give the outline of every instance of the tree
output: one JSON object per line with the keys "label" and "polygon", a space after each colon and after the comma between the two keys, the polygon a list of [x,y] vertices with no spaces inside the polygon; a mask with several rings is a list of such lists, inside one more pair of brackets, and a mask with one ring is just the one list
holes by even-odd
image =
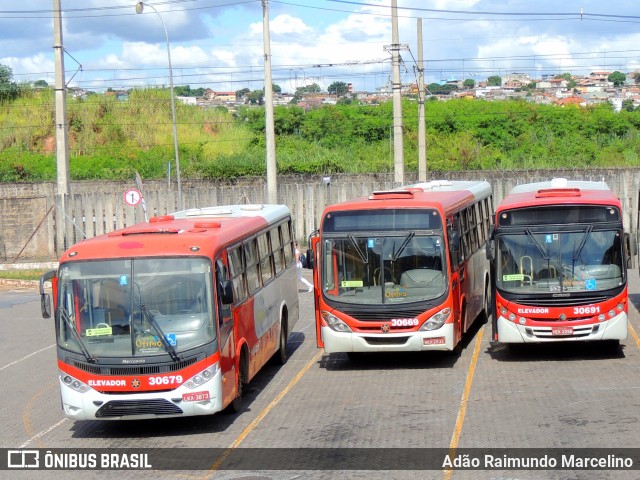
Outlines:
{"label": "tree", "polygon": [[34,82],[33,86],[37,88],[46,88],[48,87],[48,83],[44,80],[38,80]]}
{"label": "tree", "polygon": [[247,95],[246,98],[250,104],[264,105],[264,91],[262,90],[254,90]]}
{"label": "tree", "polygon": [[174,91],[175,95],[177,96],[181,96],[186,97],[191,95],[191,90],[189,85],[186,85],[182,86],[175,86]]}
{"label": "tree", "polygon": [[632,73],[632,77],[637,85],[638,82],[639,84],[640,82],[640,72],[638,71]]}
{"label": "tree", "polygon": [[328,86],[327,90],[329,94],[334,94],[337,96],[343,96],[347,94],[349,89],[348,84],[344,82],[336,81],[338,82],[334,82]]}
{"label": "tree", "polygon": [[276,84],[272,84],[272,92],[278,94],[279,94],[283,91],[282,90],[280,86]]}
{"label": "tree", "polygon": [[449,84],[440,85],[439,83],[432,83],[427,86],[428,92],[434,95],[438,94],[441,95],[447,95],[454,91],[458,89],[455,85]]}
{"label": "tree", "polygon": [[175,86],[174,91],[176,96],[187,97],[200,97],[204,96],[205,90],[204,88],[191,89],[190,85],[185,85],[183,86]]}
{"label": "tree", "polygon": [[470,78],[471,79],[468,79],[464,80],[463,85],[465,88],[470,89],[474,88],[475,86],[475,80]]}
{"label": "tree", "polygon": [[493,76],[488,77],[487,82],[488,85],[491,86],[501,86],[502,84],[502,80],[500,76],[495,75]]}
{"label": "tree", "polygon": [[608,76],[608,80],[613,83],[615,87],[622,85],[626,80],[626,75],[623,73],[618,71],[614,71]]}
{"label": "tree", "polygon": [[16,83],[12,81],[13,77],[13,73],[12,69],[8,66],[0,65],[0,102],[7,100],[13,100],[17,98],[19,94],[19,89]]}
{"label": "tree", "polygon": [[635,108],[632,100],[630,99],[626,99],[622,101],[622,107],[621,105],[622,110],[627,110],[625,111],[633,112]]}
{"label": "tree", "polygon": [[319,85],[315,83],[310,85],[299,87],[296,90],[296,95],[300,94],[301,96],[305,94],[321,93],[321,89]]}
{"label": "tree", "polygon": [[245,88],[242,89],[235,92],[236,98],[236,100],[240,100],[247,96],[251,91],[250,89],[245,87]]}

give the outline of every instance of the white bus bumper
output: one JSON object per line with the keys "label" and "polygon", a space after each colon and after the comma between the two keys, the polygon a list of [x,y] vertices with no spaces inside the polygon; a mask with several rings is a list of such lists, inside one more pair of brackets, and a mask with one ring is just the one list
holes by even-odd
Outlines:
{"label": "white bus bumper", "polygon": [[454,329],[452,323],[448,323],[436,330],[430,331],[396,332],[390,333],[370,333],[336,332],[327,326],[321,327],[321,332],[325,353],[352,352],[372,352],[425,351],[451,351],[454,347]]}
{"label": "white bus bumper", "polygon": [[[219,368],[211,379],[194,389],[189,389],[183,385],[171,391],[122,394],[101,393],[93,389],[83,393],[74,390],[59,379],[62,405],[65,416],[74,420],[130,420],[177,417],[214,414],[222,409],[222,381],[220,369]],[[210,399],[199,401],[184,401],[182,395],[207,391]],[[105,411],[106,405],[113,406],[112,413],[124,413],[120,415],[97,416],[98,410]]]}
{"label": "white bus bumper", "polygon": [[551,327],[539,327],[525,326],[512,322],[501,316],[497,319],[498,337],[498,342],[503,343],[533,343],[571,341],[626,340],[628,333],[627,327],[628,323],[627,313],[623,312],[610,319],[596,323],[587,325],[573,326],[573,336],[565,336],[557,337],[553,336]]}

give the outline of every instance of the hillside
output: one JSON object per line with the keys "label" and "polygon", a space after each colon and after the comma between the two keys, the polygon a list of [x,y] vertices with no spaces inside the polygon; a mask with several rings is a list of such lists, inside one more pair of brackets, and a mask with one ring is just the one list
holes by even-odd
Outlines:
{"label": "hillside", "polygon": [[[640,112],[614,112],[608,104],[590,107],[538,105],[520,101],[493,101],[460,99],[445,102],[429,101],[426,105],[428,168],[432,170],[463,170],[536,168],[631,167],[640,165]],[[124,102],[108,95],[92,95],[84,99],[70,99],[67,104],[69,121],[70,167],[72,179],[130,179],[137,170],[144,179],[165,178],[174,158],[169,90],[146,89],[132,91]],[[392,123],[391,101],[377,105],[331,105],[307,111],[295,106],[275,108],[275,123],[278,172],[282,174],[318,174],[380,172],[393,172]],[[178,136],[182,177],[186,179],[220,179],[265,175],[264,112],[261,108],[241,108],[235,113],[222,108],[210,109],[179,104],[177,108]],[[53,181],[56,175],[53,91],[27,91],[18,99],[0,104],[0,182]],[[417,102],[405,98],[403,105],[405,162],[407,171],[417,171]]]}

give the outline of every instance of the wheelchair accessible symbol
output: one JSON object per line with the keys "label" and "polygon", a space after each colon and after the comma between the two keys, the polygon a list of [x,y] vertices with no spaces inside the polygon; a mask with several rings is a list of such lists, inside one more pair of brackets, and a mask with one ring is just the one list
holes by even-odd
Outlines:
{"label": "wheelchair accessible symbol", "polygon": [[596,290],[597,286],[596,281],[595,279],[589,279],[585,280],[585,289],[588,290]]}

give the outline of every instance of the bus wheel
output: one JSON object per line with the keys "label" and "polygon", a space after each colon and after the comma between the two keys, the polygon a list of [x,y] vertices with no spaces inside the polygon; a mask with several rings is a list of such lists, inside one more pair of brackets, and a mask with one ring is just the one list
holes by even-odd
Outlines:
{"label": "bus wheel", "polygon": [[288,360],[287,339],[287,328],[286,323],[283,322],[280,331],[279,346],[278,350],[273,357],[276,364],[280,365],[284,365]]}
{"label": "bus wheel", "polygon": [[243,390],[243,386],[245,382],[245,375],[243,366],[244,362],[243,363],[244,358],[242,356],[239,365],[239,371],[237,377],[237,389],[236,396],[233,401],[229,405],[229,413],[238,413],[242,410],[243,396],[242,398]]}
{"label": "bus wheel", "polygon": [[491,304],[488,287],[486,285],[485,290],[483,302],[483,310],[481,313],[481,323],[486,323],[488,320],[491,314]]}

